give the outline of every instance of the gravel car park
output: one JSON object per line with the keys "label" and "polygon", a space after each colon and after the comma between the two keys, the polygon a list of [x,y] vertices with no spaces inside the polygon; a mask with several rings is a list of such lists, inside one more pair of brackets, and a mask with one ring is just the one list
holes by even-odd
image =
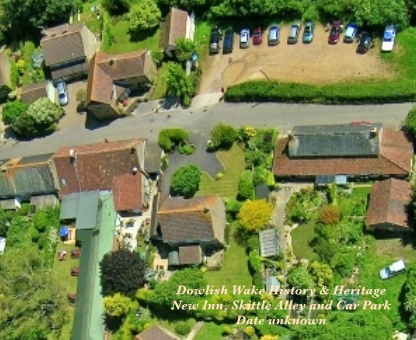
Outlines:
{"label": "gravel car park", "polygon": [[[200,88],[200,94],[211,93],[220,91],[221,87],[225,88],[234,84],[254,79],[266,79],[266,74],[269,79],[278,79],[284,82],[294,82],[318,84],[327,83],[335,83],[343,81],[351,81],[355,79],[384,78],[391,78],[395,76],[394,70],[388,67],[380,57],[378,51],[371,49],[362,55],[356,53],[358,42],[348,43],[328,44],[328,39],[330,32],[326,30],[324,26],[316,24],[313,33],[313,42],[305,44],[278,44],[278,40],[286,42],[290,34],[291,26],[275,24],[268,28],[263,28],[267,35],[268,42],[257,46],[251,46],[251,34],[249,29],[245,28],[235,34],[233,53],[224,55],[223,51],[218,54],[205,59],[203,65],[204,73]],[[279,27],[273,32],[277,33],[277,46],[275,38],[270,44],[270,31],[273,27]],[[303,31],[301,27],[297,39],[303,39]],[[345,32],[340,36],[340,40],[344,40]]]}

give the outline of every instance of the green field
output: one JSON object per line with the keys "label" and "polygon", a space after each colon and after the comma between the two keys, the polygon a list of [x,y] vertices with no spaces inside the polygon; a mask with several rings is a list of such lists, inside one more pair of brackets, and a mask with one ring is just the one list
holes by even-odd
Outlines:
{"label": "green field", "polygon": [[218,151],[216,154],[219,160],[225,168],[225,173],[223,177],[217,181],[211,178],[205,173],[203,173],[199,188],[197,195],[217,194],[224,198],[235,198],[238,193],[238,185],[241,173],[245,170],[245,160],[243,151],[236,143],[234,145],[229,151]]}
{"label": "green field", "polygon": [[[245,285],[249,287],[252,286],[252,278],[248,269],[248,257],[246,253],[246,249],[235,242],[234,237],[230,236],[230,244],[229,248],[225,250],[225,255],[223,267],[218,271],[207,271],[204,276],[205,276],[208,285],[214,285],[218,287],[224,285],[228,292],[232,294],[234,285]],[[230,229],[231,236],[236,228],[233,225]]]}
{"label": "green field", "polygon": [[292,242],[293,251],[295,256],[300,259],[307,259],[311,261],[317,259],[317,255],[313,251],[309,244],[315,236],[314,231],[314,222],[312,221],[306,224],[302,224],[297,227],[291,232]]}

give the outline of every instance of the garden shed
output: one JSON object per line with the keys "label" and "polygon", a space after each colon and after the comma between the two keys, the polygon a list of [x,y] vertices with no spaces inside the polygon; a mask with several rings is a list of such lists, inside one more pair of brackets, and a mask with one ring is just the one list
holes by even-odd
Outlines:
{"label": "garden shed", "polygon": [[256,198],[259,199],[264,199],[268,200],[270,195],[270,191],[269,187],[265,184],[260,185],[256,186],[255,190],[256,192]]}
{"label": "garden shed", "polygon": [[15,199],[10,199],[2,200],[0,201],[0,205],[3,210],[18,210],[21,206],[21,205],[18,199],[14,198]]}
{"label": "garden shed", "polygon": [[268,229],[260,232],[259,236],[260,244],[260,255],[263,257],[267,257],[276,256],[279,252],[279,244],[276,230],[274,229]]}
{"label": "garden shed", "polygon": [[266,291],[269,292],[273,287],[273,291],[276,292],[280,289],[280,283],[277,279],[276,277],[272,276],[268,277],[267,276],[265,283],[266,287]]}

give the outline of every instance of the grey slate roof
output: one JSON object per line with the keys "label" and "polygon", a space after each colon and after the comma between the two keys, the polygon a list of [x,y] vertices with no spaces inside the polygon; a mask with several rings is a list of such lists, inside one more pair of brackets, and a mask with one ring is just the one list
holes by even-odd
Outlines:
{"label": "grey slate roof", "polygon": [[69,220],[76,219],[76,230],[92,229],[96,227],[100,200],[99,193],[98,191],[91,191],[89,192],[83,192],[66,195],[62,197],[60,217],[61,220]]}
{"label": "grey slate roof", "polygon": [[154,173],[160,170],[161,166],[162,149],[161,149],[157,143],[153,142],[147,142],[145,149],[144,170],[148,173]]}
{"label": "grey slate roof", "polygon": [[279,251],[279,246],[278,241],[277,234],[275,229],[266,229],[268,230],[264,230],[259,233],[260,245],[260,255],[263,257],[268,257],[277,255]]}
{"label": "grey slate roof", "polygon": [[256,198],[259,199],[264,199],[268,200],[269,199],[270,191],[269,187],[265,184],[260,185],[256,186],[255,190],[256,192]]}
{"label": "grey slate roof", "polygon": [[278,289],[275,287],[280,287],[280,283],[277,279],[276,277],[272,276],[266,278],[266,291],[269,292],[270,292],[272,286],[274,291]]}
{"label": "grey slate roof", "polygon": [[31,167],[26,167],[19,169],[14,170],[14,180],[16,188],[17,195],[29,195],[54,192],[55,190],[54,182],[50,168],[48,164],[44,164]]}
{"label": "grey slate roof", "polygon": [[15,196],[15,191],[13,187],[12,183],[8,177],[7,178],[6,173],[0,173],[0,197],[8,197]]}
{"label": "grey slate roof", "polygon": [[[382,124],[373,124],[371,125],[331,125],[309,126],[298,126],[293,129],[290,138],[288,150],[289,157],[294,158],[327,157],[376,157],[379,153],[380,136]],[[377,133],[372,133],[373,128],[377,128]]]}
{"label": "grey slate roof", "polygon": [[20,160],[18,164],[21,165],[29,164],[34,163],[44,162],[49,161],[52,157],[54,153],[47,153],[49,154],[45,154],[30,156],[24,157]]}

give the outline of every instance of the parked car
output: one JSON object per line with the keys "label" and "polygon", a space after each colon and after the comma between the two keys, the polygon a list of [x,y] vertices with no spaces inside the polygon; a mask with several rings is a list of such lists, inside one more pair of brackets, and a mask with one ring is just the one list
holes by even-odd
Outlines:
{"label": "parked car", "polygon": [[339,40],[342,30],[342,23],[338,21],[333,23],[329,33],[328,42],[330,44],[336,44],[340,41]]}
{"label": "parked car", "polygon": [[250,33],[249,29],[246,28],[242,30],[240,36],[240,48],[244,49],[249,47],[250,37]]}
{"label": "parked car", "polygon": [[254,29],[253,34],[253,45],[258,45],[262,44],[262,40],[263,34],[262,30],[260,26],[258,26],[258,27]]}
{"label": "parked car", "polygon": [[404,260],[400,260],[393,263],[393,264],[388,267],[384,268],[380,271],[380,278],[384,280],[388,279],[392,277],[405,272],[407,268],[405,263]]}
{"label": "parked car", "polygon": [[381,50],[384,52],[389,52],[393,50],[394,45],[397,31],[395,26],[393,25],[387,25],[384,32],[383,39],[381,47]]}
{"label": "parked car", "polygon": [[314,37],[314,23],[311,21],[307,21],[305,25],[304,31],[303,34],[303,43],[310,43],[313,41]]}
{"label": "parked car", "polygon": [[288,44],[296,44],[298,41],[301,28],[301,23],[299,22],[295,22],[291,25],[290,29],[289,34],[287,41]]}
{"label": "parked car", "polygon": [[350,22],[352,23],[349,23],[345,31],[344,37],[343,41],[346,43],[352,43],[355,39],[357,34],[358,28],[358,24],[354,22]]}
{"label": "parked car", "polygon": [[214,27],[211,31],[210,37],[210,41],[209,48],[210,54],[215,54],[219,52],[220,47],[221,33],[218,27]]}
{"label": "parked car", "polygon": [[67,105],[69,101],[66,83],[62,80],[60,80],[56,85],[57,90],[58,94],[59,100],[60,105],[63,106]]}
{"label": "parked car", "polygon": [[360,35],[359,42],[357,49],[357,53],[364,54],[370,49],[372,42],[372,38],[368,33],[364,32]]}
{"label": "parked car", "polygon": [[280,26],[276,24],[275,24],[270,27],[268,37],[268,45],[270,46],[274,46],[279,44],[280,42]]}
{"label": "parked car", "polygon": [[227,30],[225,33],[224,37],[223,46],[223,54],[230,53],[232,53],[233,49],[234,41],[234,32],[231,30]]}

